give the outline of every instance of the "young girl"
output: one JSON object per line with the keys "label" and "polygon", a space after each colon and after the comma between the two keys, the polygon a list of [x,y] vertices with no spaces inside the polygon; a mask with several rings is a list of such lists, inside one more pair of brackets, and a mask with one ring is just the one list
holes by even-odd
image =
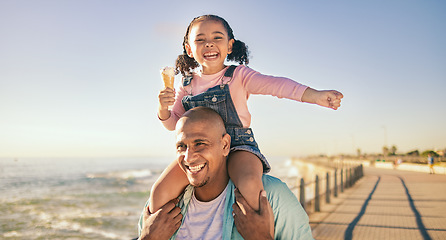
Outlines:
{"label": "young girl", "polygon": [[[178,92],[168,88],[160,91],[158,116],[167,130],[174,130],[176,122],[185,111],[197,106],[205,106],[210,107],[218,112],[225,122],[227,131],[231,136],[231,152],[228,158],[228,172],[231,179],[253,209],[259,209],[259,194],[263,187],[261,177],[263,173],[269,172],[270,167],[266,159],[261,153],[250,128],[251,116],[248,110],[247,103],[250,94],[259,94],[268,95],[316,104],[336,110],[340,105],[342,94],[334,90],[326,91],[318,91],[286,78],[263,75],[243,65],[249,63],[247,47],[242,41],[235,40],[232,29],[223,18],[213,15],[205,15],[196,18],[190,23],[183,41],[183,54],[179,56],[176,62],[176,70],[183,75],[183,83]],[[150,212],[153,213],[170,200],[180,195],[188,183],[187,179],[175,160],[166,168],[152,188],[150,199]],[[240,66],[224,66],[225,60],[238,62]],[[202,170],[201,166],[190,170],[197,173]],[[201,71],[194,70],[201,66]],[[168,109],[173,104],[172,110]]]}

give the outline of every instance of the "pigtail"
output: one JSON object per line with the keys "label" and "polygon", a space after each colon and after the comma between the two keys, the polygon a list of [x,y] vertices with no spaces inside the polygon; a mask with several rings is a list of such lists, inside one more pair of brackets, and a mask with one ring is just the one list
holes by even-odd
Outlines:
{"label": "pigtail", "polygon": [[199,63],[193,58],[189,57],[186,50],[186,43],[187,45],[190,29],[195,21],[199,18],[197,17],[190,23],[186,31],[186,33],[184,37],[182,45],[183,47],[183,54],[182,54],[178,56],[175,64],[176,74],[180,73],[185,77],[191,75],[192,75],[192,70],[198,67],[199,67]]}
{"label": "pigtail", "polygon": [[232,53],[227,56],[227,60],[230,61],[234,61],[240,64],[245,64],[245,65],[249,64],[249,60],[248,57],[249,53],[247,45],[243,42],[239,40],[235,40],[232,47]]}
{"label": "pigtail", "polygon": [[181,56],[180,54],[177,59],[175,65],[177,75],[179,73],[181,73],[185,78],[187,75],[191,75],[192,70],[198,67],[199,67],[199,65],[194,58],[190,58],[184,50],[184,52]]}

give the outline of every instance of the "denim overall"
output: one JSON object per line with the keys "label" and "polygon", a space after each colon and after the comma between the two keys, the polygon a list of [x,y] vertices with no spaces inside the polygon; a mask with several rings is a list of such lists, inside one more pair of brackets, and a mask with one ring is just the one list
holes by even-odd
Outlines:
{"label": "denim overall", "polygon": [[[264,155],[260,151],[254,138],[252,128],[244,128],[240,119],[237,113],[230,94],[228,83],[232,80],[233,73],[236,67],[237,66],[229,66],[226,71],[221,81],[222,81],[221,85],[210,88],[204,92],[194,96],[190,95],[183,97],[182,103],[186,111],[195,107],[202,106],[211,108],[220,114],[224,121],[227,133],[231,136],[231,152],[241,150],[250,152],[257,156],[261,160],[263,167],[263,172],[265,173],[269,172],[271,168]],[[183,82],[183,86],[188,86],[191,82],[192,76],[184,78]],[[224,77],[232,79],[225,83],[223,82]]]}

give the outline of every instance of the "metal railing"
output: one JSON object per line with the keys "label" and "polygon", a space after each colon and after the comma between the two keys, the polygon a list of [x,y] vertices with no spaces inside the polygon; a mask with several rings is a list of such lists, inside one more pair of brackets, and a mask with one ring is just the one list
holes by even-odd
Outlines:
{"label": "metal railing", "polygon": [[[305,182],[303,178],[301,178],[299,183],[290,188],[299,198],[301,204],[305,211],[312,212],[311,205],[314,205],[314,212],[320,212],[321,201],[325,196],[325,202],[330,204],[331,200],[331,196],[338,197],[339,190],[342,193],[346,189],[352,187],[359,179],[363,177],[363,166],[361,165],[348,168],[334,169],[334,171],[328,171],[323,178],[319,177],[319,175],[315,175],[315,181]],[[307,197],[308,193],[313,193],[311,197]],[[295,191],[299,191],[298,195]],[[329,173],[332,172],[333,174]]]}

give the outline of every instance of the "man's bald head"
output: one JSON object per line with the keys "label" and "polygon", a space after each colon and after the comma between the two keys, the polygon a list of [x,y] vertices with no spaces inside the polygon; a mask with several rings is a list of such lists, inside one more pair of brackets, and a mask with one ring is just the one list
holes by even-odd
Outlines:
{"label": "man's bald head", "polygon": [[183,125],[191,123],[195,123],[199,122],[211,128],[220,130],[223,136],[226,132],[225,125],[222,118],[221,117],[217,112],[210,108],[199,106],[201,107],[196,107],[189,110],[178,120],[176,128],[178,131],[179,125]]}

